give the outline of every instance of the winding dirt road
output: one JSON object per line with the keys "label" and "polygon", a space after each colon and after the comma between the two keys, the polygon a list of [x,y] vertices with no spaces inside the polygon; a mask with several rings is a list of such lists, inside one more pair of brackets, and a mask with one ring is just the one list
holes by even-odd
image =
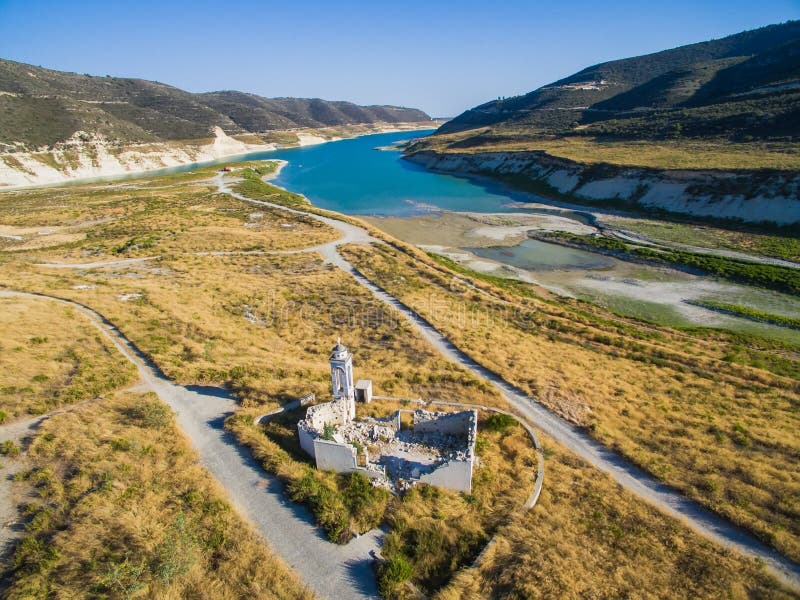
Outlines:
{"label": "winding dirt road", "polygon": [[700,534],[722,545],[764,562],[766,566],[779,580],[796,589],[800,589],[800,566],[759,540],[753,535],[712,512],[635,466],[622,456],[603,446],[586,434],[472,359],[452,343],[433,326],[414,311],[361,274],[338,251],[338,245],[353,243],[383,243],[357,226],[330,218],[268,202],[251,199],[232,191],[225,181],[223,173],[213,178],[219,191],[246,202],[313,218],[340,231],[343,235],[340,239],[314,248],[329,262],[349,273],[378,299],[400,312],[415,329],[446,358],[490,382],[524,418],[597,468],[607,473],[618,483],[669,515],[678,519]]}
{"label": "winding dirt road", "polygon": [[[100,314],[75,302],[42,295],[0,290],[0,296],[20,296],[45,299],[75,306],[96,326],[138,370],[144,389],[152,390],[176,412],[178,422],[200,455],[201,461],[220,482],[239,511],[250,520],[278,554],[294,568],[313,591],[321,597],[343,600],[377,597],[370,553],[380,548],[383,533],[375,530],[343,546],[334,545],[324,539],[309,512],[286,499],[277,480],[262,469],[247,450],[241,447],[223,427],[224,419],[236,409],[235,401],[223,390],[213,387],[184,387],[172,383],[126,338]],[[221,173],[213,180],[219,191],[246,202],[313,218],[338,230],[342,238],[304,251],[320,253],[326,261],[349,273],[378,299],[400,312],[409,323],[445,357],[492,383],[522,417],[647,501],[712,540],[763,561],[769,570],[788,585],[800,589],[800,567],[747,533],[656,480],[585,434],[471,359],[411,309],[360,274],[337,251],[341,244],[380,242],[361,228],[338,220],[263,201],[254,200],[233,192]],[[0,427],[1,440],[7,427]]]}
{"label": "winding dirt road", "polygon": [[[256,528],[272,547],[319,597],[340,600],[355,600],[378,597],[370,553],[380,548],[383,532],[377,529],[341,547],[325,540],[309,511],[287,499],[278,480],[263,470],[247,449],[243,448],[223,427],[224,419],[235,411],[237,404],[225,391],[217,387],[181,386],[170,381],[112,324],[96,311],[73,301],[36,294],[0,290],[0,297],[22,297],[48,300],[73,306],[89,319],[137,369],[141,380],[140,390],[154,392],[176,412],[177,421],[198,453],[202,464],[209,469],[227,492],[232,503]],[[0,427],[0,442],[30,430],[41,417]],[[0,482],[0,502],[7,501],[11,482],[7,478]],[[13,534],[4,523],[0,539]]]}

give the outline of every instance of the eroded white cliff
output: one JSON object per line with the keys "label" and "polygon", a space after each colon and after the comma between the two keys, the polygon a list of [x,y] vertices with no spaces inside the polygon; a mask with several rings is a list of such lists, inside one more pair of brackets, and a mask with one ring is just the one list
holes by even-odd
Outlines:
{"label": "eroded white cliff", "polygon": [[409,155],[408,159],[437,171],[505,177],[521,176],[566,199],[589,204],[599,202],[613,202],[695,216],[736,219],[748,222],[769,222],[780,225],[800,224],[800,173],[773,171],[672,171],[603,165],[585,165],[550,156],[543,152],[445,153],[425,151]]}

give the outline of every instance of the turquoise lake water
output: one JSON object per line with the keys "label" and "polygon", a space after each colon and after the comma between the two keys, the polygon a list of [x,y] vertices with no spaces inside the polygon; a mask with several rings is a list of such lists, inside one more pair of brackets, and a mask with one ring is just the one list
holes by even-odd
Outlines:
{"label": "turquoise lake water", "polygon": [[414,131],[371,135],[308,147],[286,149],[248,155],[247,159],[279,158],[290,162],[274,182],[291,191],[305,195],[316,206],[348,214],[363,214],[387,216],[404,216],[421,213],[434,208],[458,211],[483,212],[504,212],[519,210],[505,205],[514,202],[513,193],[490,189],[473,181],[462,178],[430,172],[402,158],[399,151],[374,149],[400,141],[426,135],[432,131]]}

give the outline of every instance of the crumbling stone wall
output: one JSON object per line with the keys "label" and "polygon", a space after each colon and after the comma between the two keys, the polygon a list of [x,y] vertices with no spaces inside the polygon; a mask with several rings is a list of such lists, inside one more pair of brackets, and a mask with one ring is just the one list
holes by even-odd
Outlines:
{"label": "crumbling stone wall", "polygon": [[305,420],[310,428],[320,431],[324,430],[325,425],[339,426],[348,422],[348,412],[346,400],[334,400],[334,401],[311,406],[307,411]]}
{"label": "crumbling stone wall", "polygon": [[466,493],[471,492],[472,478],[474,463],[474,456],[471,456],[464,460],[452,460],[445,463],[429,473],[420,475],[419,482],[428,484]]}
{"label": "crumbling stone wall", "polygon": [[414,430],[418,432],[431,432],[442,433],[450,435],[463,436],[467,439],[474,436],[477,430],[477,411],[471,410],[453,413],[438,413],[418,410],[413,412],[414,422]]}

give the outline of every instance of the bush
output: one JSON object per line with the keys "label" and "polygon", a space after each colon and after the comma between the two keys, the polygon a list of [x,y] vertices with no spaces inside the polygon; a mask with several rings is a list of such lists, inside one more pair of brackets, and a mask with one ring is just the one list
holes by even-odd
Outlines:
{"label": "bush", "polygon": [[337,543],[344,543],[349,540],[351,536],[348,528],[349,522],[349,515],[340,495],[337,490],[332,489],[319,479],[311,469],[307,469],[302,478],[289,484],[287,488],[290,499],[296,502],[307,504],[330,540]]}
{"label": "bush", "polygon": [[128,416],[136,420],[142,426],[154,429],[163,429],[171,425],[172,421],[172,414],[169,408],[159,400],[139,400],[136,404],[127,411]]}
{"label": "bush", "polygon": [[8,440],[1,443],[0,446],[0,454],[7,456],[14,457],[19,455],[21,451],[20,447],[12,440]]}
{"label": "bush", "polygon": [[501,413],[495,413],[488,418],[485,427],[490,431],[501,433],[505,432],[518,423],[515,418],[509,415]]}
{"label": "bush", "polygon": [[400,585],[411,578],[413,574],[413,567],[411,563],[402,556],[398,555],[380,564],[378,568],[378,588],[381,595],[385,597],[391,597]]}

